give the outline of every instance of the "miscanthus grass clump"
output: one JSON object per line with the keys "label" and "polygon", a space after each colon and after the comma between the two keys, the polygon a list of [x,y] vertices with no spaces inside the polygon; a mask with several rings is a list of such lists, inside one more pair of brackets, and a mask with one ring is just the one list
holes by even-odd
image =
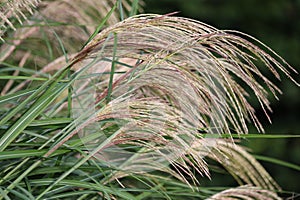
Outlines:
{"label": "miscanthus grass clump", "polygon": [[[237,31],[221,30],[195,20],[169,15],[144,14],[128,17],[136,13],[139,3],[135,1],[100,2],[92,1],[80,6],[83,1],[41,1],[35,13],[30,9],[38,5],[39,1],[23,1],[25,10],[20,11],[9,2],[16,19],[26,11],[32,13],[30,21],[16,20],[27,25],[15,31],[6,30],[0,59],[3,83],[0,101],[1,108],[0,129],[0,199],[215,199],[280,199],[281,188],[255,158],[239,144],[237,139],[248,133],[248,124],[252,123],[260,133],[264,131],[249,100],[254,96],[268,117],[271,110],[268,99],[271,94],[275,97],[282,92],[271,80],[280,80],[280,75],[284,74],[297,84],[290,73],[296,71],[276,53],[255,38]],[[230,174],[237,182],[238,187],[204,187],[200,180],[207,176],[214,182],[210,172],[218,167],[222,173]],[[1,12],[2,26],[14,28],[6,13]],[[97,27],[94,19],[96,14],[103,22]],[[95,8],[107,9],[107,16]],[[66,15],[61,15],[57,10],[66,10]],[[274,76],[265,75],[265,68]],[[58,28],[67,24],[66,30]]]}

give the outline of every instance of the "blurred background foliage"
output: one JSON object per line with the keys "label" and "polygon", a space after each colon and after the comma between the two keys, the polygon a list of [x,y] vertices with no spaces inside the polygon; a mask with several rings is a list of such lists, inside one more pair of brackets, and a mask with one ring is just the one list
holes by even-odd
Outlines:
{"label": "blurred background foliage", "polygon": [[[146,5],[145,12],[163,14],[179,11],[176,15],[196,19],[221,29],[228,29],[241,31],[257,38],[274,50],[299,72],[300,70],[300,0],[206,0],[190,0],[186,1],[178,0],[161,0],[157,1],[149,0],[145,0]],[[272,124],[263,116],[263,112],[257,105],[258,116],[265,128],[265,132],[269,134],[299,134],[300,130],[300,89],[283,75],[281,83],[276,83],[282,91],[284,95],[279,95],[280,102],[275,99],[271,99],[271,106],[274,112],[270,114]],[[300,165],[300,138],[289,139],[250,139],[242,142],[251,149],[252,153],[272,157]],[[296,191],[300,192],[300,175],[298,171],[261,161],[261,162],[278,182],[282,186],[284,190]],[[228,178],[220,176],[212,178],[220,185]],[[294,78],[300,83],[300,75]],[[255,133],[256,129],[250,129],[250,133]],[[208,179],[205,184],[210,184]],[[214,179],[218,178],[219,182]]]}

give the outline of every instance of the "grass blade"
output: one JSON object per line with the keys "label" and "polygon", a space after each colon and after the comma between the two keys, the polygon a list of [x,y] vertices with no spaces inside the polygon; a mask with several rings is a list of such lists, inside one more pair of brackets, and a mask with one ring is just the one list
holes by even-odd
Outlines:
{"label": "grass blade", "polygon": [[94,32],[89,38],[85,44],[84,43],[83,47],[87,45],[100,31],[101,29],[109,18],[113,13],[117,7],[117,3],[115,3],[111,10],[108,13],[103,19],[101,23],[99,24]]}
{"label": "grass blade", "polygon": [[26,89],[28,90],[24,90],[10,94],[3,96],[0,97],[0,105],[3,104],[8,103],[15,100],[16,99],[21,98],[21,97],[29,95],[35,92],[37,90],[35,89]]}
{"label": "grass blade", "polygon": [[113,78],[115,71],[115,64],[117,47],[117,35],[118,34],[114,33],[114,43],[113,54],[113,58],[111,66],[110,76],[108,88],[108,92],[106,98],[106,103],[107,103],[111,100],[111,96],[113,84]]}
{"label": "grass blade", "polygon": [[131,7],[132,7],[130,12],[129,16],[133,16],[137,14],[138,10],[139,2],[139,0],[133,0]]}
{"label": "grass blade", "polygon": [[257,155],[252,155],[258,160],[264,161],[268,162],[278,165],[293,169],[299,171],[300,171],[300,166],[295,164],[291,163],[281,160],[278,159],[265,156]]}

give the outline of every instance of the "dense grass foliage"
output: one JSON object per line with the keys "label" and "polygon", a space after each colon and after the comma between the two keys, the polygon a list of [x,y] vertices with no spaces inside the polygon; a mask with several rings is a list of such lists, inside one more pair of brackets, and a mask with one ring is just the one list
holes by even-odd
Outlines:
{"label": "dense grass foliage", "polygon": [[[273,80],[279,80],[282,73],[298,86],[293,77],[296,72],[284,59],[257,39],[237,31],[220,30],[199,21],[175,16],[175,13],[163,15],[149,14],[136,15],[143,2],[135,0],[101,1],[47,1],[15,1],[1,2],[2,38],[0,60],[1,97],[0,102],[0,199],[188,199],[280,199],[285,196],[292,196],[291,192],[281,187],[255,158],[267,160],[271,163],[300,171],[300,167],[294,164],[263,156],[252,156],[239,142],[248,138],[290,138],[299,136],[247,134],[251,123],[260,133],[264,130],[248,97],[253,95],[268,119],[270,112],[269,95],[276,97],[281,91]],[[214,183],[214,174],[220,174],[235,183],[210,186],[201,180],[210,179]],[[274,78],[267,77],[264,71],[269,71]],[[11,8],[11,12],[3,12],[4,8]]]}

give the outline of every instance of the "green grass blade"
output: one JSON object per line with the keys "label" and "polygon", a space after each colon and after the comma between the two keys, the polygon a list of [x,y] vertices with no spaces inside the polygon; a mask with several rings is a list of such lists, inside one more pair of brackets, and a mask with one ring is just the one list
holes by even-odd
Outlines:
{"label": "green grass blade", "polygon": [[29,95],[35,92],[37,90],[35,89],[26,89],[28,90],[24,90],[16,92],[12,94],[10,94],[3,96],[0,97],[0,105],[3,104],[10,103],[10,102],[15,100],[16,99],[21,98],[21,97]]}
{"label": "green grass blade", "polygon": [[[48,38],[46,33],[44,29],[42,27],[41,32],[41,33],[43,40],[43,42],[44,40],[48,51],[47,54],[47,55],[49,59],[50,60],[54,60],[53,52],[53,48],[52,48],[50,39]],[[50,23],[48,22],[45,20],[44,20],[49,27],[52,27],[48,24]]]}
{"label": "green grass blade", "polygon": [[133,0],[131,7],[131,10],[129,16],[133,16],[137,14],[138,10],[139,2],[139,0]]}
{"label": "green grass blade", "polygon": [[76,196],[83,195],[94,194],[95,196],[95,191],[93,190],[81,190],[83,191],[79,191],[65,192],[60,194],[54,195],[50,197],[46,198],[49,200],[54,200],[66,198],[74,198]]}
{"label": "green grass blade", "polygon": [[[67,180],[63,180],[58,183],[57,182],[57,186],[72,186],[76,188],[82,188],[93,189],[97,191],[104,192],[110,194],[112,194],[118,196],[122,199],[135,200],[136,198],[131,194],[121,189],[114,189],[113,187],[109,187],[102,185],[92,183],[83,181],[75,180],[69,180],[65,179]],[[42,180],[38,180],[32,181],[33,186],[34,185],[47,185],[52,183],[56,180],[50,179],[40,179]],[[37,197],[36,200],[40,199],[40,197]]]}
{"label": "green grass blade", "polygon": [[[44,155],[47,151],[48,150],[16,150],[14,151],[6,151],[0,152],[0,161],[2,160],[13,159],[29,157],[40,157]],[[57,156],[55,155],[63,154],[67,152],[69,152],[69,150],[58,150],[51,156]]]}
{"label": "green grass blade", "polygon": [[300,166],[295,164],[294,164],[284,161],[278,159],[265,156],[257,155],[252,155],[258,160],[264,161],[268,162],[278,165],[293,169],[299,171],[300,171]]}
{"label": "green grass blade", "polygon": [[114,41],[113,54],[113,58],[111,66],[110,77],[109,81],[108,90],[106,98],[106,103],[107,103],[111,100],[111,96],[113,84],[113,78],[115,71],[115,65],[117,46],[117,33],[114,33]]}
{"label": "green grass blade", "polygon": [[[42,72],[26,68],[22,67],[20,67],[4,62],[0,62],[0,65],[4,67],[3,68],[0,69],[0,73],[3,72],[12,72],[16,71],[16,70],[24,73],[25,74],[31,75],[31,76],[36,74],[37,75],[42,76],[46,78],[49,77],[49,74],[46,74]],[[5,67],[3,66],[7,66]]]}
{"label": "green grass blade", "polygon": [[11,193],[15,195],[17,197],[19,198],[17,199],[28,200],[33,200],[35,199],[33,195],[28,191],[24,188],[19,186],[16,187],[21,191],[22,191],[22,193],[20,192],[15,190],[11,190]]}
{"label": "green grass blade", "polygon": [[11,200],[8,196],[2,189],[0,186],[0,197],[2,197],[6,200]]}
{"label": "green grass blade", "polygon": [[117,3],[114,4],[114,5],[108,13],[103,19],[101,23],[99,24],[93,34],[91,35],[87,41],[83,46],[83,47],[87,45],[100,31],[101,29],[107,21],[109,18],[113,13],[117,7]]}
{"label": "green grass blade", "polygon": [[72,123],[72,118],[53,118],[51,119],[47,119],[35,120],[30,124],[29,125],[30,127],[37,126],[45,126],[52,125],[69,124],[71,121]]}
{"label": "green grass blade", "polygon": [[31,77],[25,76],[13,76],[8,75],[4,76],[0,76],[0,80],[26,80],[41,81],[45,81],[47,80],[46,78],[34,77],[29,76]]}
{"label": "green grass blade", "polygon": [[124,12],[122,4],[122,0],[118,0],[118,6],[120,14],[120,20],[123,21],[124,19]]}
{"label": "green grass blade", "polygon": [[[68,61],[68,56],[67,51],[64,46],[63,42],[59,36],[56,32],[56,31],[53,30],[53,32],[52,30],[53,34],[57,40],[60,48],[61,49],[63,54],[65,56],[65,60],[67,64],[69,60]],[[47,38],[46,41],[46,42],[48,49],[50,57],[50,59],[52,59],[52,55],[51,55],[53,50],[52,49],[52,48],[48,40]],[[49,24],[47,19],[45,18],[43,19],[46,25],[47,24],[50,28],[51,26]],[[47,44],[48,42],[49,44]]]}

